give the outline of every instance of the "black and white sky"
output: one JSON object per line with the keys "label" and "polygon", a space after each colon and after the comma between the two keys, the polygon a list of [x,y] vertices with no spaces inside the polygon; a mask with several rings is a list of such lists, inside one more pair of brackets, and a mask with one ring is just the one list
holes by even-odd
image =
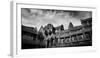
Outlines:
{"label": "black and white sky", "polygon": [[92,12],[90,11],[81,11],[67,10],[56,10],[50,9],[52,10],[48,9],[41,9],[27,8],[22,8],[21,10],[22,24],[26,26],[35,27],[37,27],[38,30],[41,26],[44,26],[48,24],[49,23],[54,25],[55,27],[60,25],[63,24],[64,25],[64,29],[67,29],[70,22],[72,22],[74,26],[76,26],[81,25],[81,21],[80,20],[92,17]]}

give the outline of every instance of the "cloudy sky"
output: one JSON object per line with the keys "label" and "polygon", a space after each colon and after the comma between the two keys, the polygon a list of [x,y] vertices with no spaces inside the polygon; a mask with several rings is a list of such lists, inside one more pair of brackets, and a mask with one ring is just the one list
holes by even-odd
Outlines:
{"label": "cloudy sky", "polygon": [[26,8],[22,8],[21,11],[22,23],[23,25],[33,27],[37,27],[38,30],[41,26],[44,26],[48,24],[49,23],[54,25],[55,27],[60,25],[63,24],[65,29],[67,29],[70,22],[72,22],[74,26],[81,25],[80,19],[81,21],[81,19],[85,19],[91,17],[92,17],[92,12],[88,11],[79,11],[65,10],[56,10],[44,9],[40,9]]}

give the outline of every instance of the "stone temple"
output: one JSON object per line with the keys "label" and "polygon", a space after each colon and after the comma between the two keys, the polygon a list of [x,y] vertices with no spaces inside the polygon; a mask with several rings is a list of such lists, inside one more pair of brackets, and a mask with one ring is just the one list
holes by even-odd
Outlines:
{"label": "stone temple", "polygon": [[41,26],[38,32],[37,29],[38,28],[28,27],[22,25],[22,49],[33,48],[46,48],[61,47],[67,47],[82,46],[92,46],[92,18],[86,18],[88,19],[81,20],[81,25],[77,26],[73,26],[73,25],[70,21],[68,28],[69,29],[64,29],[63,25],[62,25],[55,27],[51,24],[47,24],[46,26]]}

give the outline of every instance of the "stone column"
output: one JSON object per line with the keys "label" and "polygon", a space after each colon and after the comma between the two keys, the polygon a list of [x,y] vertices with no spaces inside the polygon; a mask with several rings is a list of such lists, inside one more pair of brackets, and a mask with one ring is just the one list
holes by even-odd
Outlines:
{"label": "stone column", "polygon": [[86,36],[84,31],[83,34],[83,39],[86,40]]}
{"label": "stone column", "polygon": [[79,39],[77,33],[76,36],[77,42],[76,40],[78,46],[79,44]]}
{"label": "stone column", "polygon": [[70,34],[70,45],[72,45],[72,39]]}

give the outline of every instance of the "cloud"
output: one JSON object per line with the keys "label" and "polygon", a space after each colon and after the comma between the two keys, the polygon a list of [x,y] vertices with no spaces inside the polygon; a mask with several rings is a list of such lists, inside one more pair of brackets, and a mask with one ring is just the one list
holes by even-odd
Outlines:
{"label": "cloud", "polygon": [[84,19],[92,17],[92,12],[90,11],[72,11],[71,16],[79,19]]}
{"label": "cloud", "polygon": [[47,25],[49,23],[53,24],[54,26],[58,26],[62,24],[63,24],[65,29],[67,29],[70,21],[71,22],[72,22],[74,26],[81,25],[80,19],[87,18],[87,17],[91,17],[91,12],[81,11],[71,11],[65,10],[67,11],[57,10],[47,10],[39,9],[35,9],[29,8],[31,9],[24,8],[23,7],[21,12],[22,14],[22,24],[25,25],[33,27],[37,27],[38,29],[42,26]]}

